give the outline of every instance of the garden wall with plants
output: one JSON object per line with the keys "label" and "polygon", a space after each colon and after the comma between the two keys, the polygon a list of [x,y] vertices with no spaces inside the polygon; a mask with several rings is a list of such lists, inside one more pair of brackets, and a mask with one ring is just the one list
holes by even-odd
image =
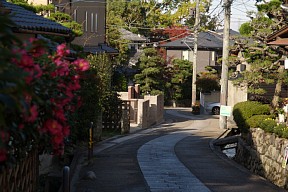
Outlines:
{"label": "garden wall with plants", "polygon": [[[287,181],[288,177],[287,173],[288,169],[286,165],[285,153],[285,149],[288,145],[288,140],[284,138],[280,138],[273,133],[269,133],[260,128],[252,128],[246,138],[247,139],[245,142],[241,139],[239,140],[238,145],[237,151],[235,157],[235,161],[241,164],[252,172],[266,178],[276,185],[283,188],[288,189],[288,185]],[[283,165],[284,160],[285,164]]]}
{"label": "garden wall with plants", "polygon": [[273,110],[269,105],[254,101],[244,101],[236,104],[233,109],[233,117],[241,133],[241,136],[238,142],[236,154],[234,160],[248,169],[252,172],[266,178],[276,185],[283,188],[287,189],[288,187],[287,181],[288,177],[287,172],[288,144],[288,128],[285,122],[280,122],[278,116],[283,115],[282,110],[276,109]]}

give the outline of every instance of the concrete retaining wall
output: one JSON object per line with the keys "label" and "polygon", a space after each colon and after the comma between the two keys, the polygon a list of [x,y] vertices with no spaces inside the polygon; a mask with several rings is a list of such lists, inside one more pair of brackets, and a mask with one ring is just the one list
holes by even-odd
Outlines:
{"label": "concrete retaining wall", "polygon": [[283,169],[282,164],[284,157],[284,151],[286,146],[288,146],[288,139],[278,138],[275,134],[265,133],[262,129],[258,128],[253,128],[250,132],[246,138],[244,142],[241,138],[238,143],[237,153],[236,151],[235,161],[244,166],[254,173],[255,173],[266,178],[276,185],[286,189],[288,189],[288,182],[287,184],[288,176],[288,165]]}

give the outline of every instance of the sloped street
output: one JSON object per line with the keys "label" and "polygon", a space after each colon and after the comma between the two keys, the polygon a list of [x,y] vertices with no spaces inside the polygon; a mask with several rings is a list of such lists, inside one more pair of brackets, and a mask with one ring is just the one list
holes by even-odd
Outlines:
{"label": "sloped street", "polygon": [[143,192],[147,191],[156,192],[210,192],[208,191],[222,192],[263,191],[267,192],[278,191],[286,191],[279,188],[262,178],[252,174],[247,170],[226,157],[225,155],[218,151],[211,145],[211,141],[221,135],[225,131],[218,128],[218,116],[205,115],[193,116],[188,109],[182,109],[165,109],[165,123],[148,129],[142,130],[132,127],[129,135],[115,138],[101,142],[95,146],[93,157],[88,163],[86,153],[80,154],[75,172],[71,182],[71,191],[80,192]]}

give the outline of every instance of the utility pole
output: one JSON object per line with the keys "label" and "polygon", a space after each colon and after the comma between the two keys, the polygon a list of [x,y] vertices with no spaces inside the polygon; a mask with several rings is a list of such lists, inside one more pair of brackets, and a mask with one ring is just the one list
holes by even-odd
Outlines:
{"label": "utility pole", "polygon": [[193,63],[192,84],[192,104],[191,102],[192,109],[193,111],[193,106],[197,105],[196,104],[196,86],[197,68],[197,58],[198,40],[198,35],[199,27],[200,17],[199,0],[196,0],[196,12],[195,16],[194,31],[194,41],[193,58]]}
{"label": "utility pole", "polygon": [[[221,105],[227,106],[228,88],[228,67],[229,47],[230,28],[230,24],[231,6],[233,0],[225,0],[224,3],[225,14],[224,19],[223,39],[223,44],[222,63],[221,82],[221,86],[220,101]],[[226,116],[222,116],[220,115],[219,121],[219,125],[220,129],[227,129],[227,118]]]}

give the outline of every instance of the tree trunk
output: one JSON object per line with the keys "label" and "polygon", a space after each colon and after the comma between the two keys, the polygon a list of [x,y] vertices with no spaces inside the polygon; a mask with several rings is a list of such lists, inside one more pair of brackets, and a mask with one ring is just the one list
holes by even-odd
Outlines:
{"label": "tree trunk", "polygon": [[284,65],[280,65],[279,70],[278,68],[278,73],[279,77],[277,81],[274,94],[272,102],[272,107],[273,107],[272,111],[274,112],[274,111],[278,106],[279,108],[279,99],[281,92],[283,80],[282,75],[284,71]]}

